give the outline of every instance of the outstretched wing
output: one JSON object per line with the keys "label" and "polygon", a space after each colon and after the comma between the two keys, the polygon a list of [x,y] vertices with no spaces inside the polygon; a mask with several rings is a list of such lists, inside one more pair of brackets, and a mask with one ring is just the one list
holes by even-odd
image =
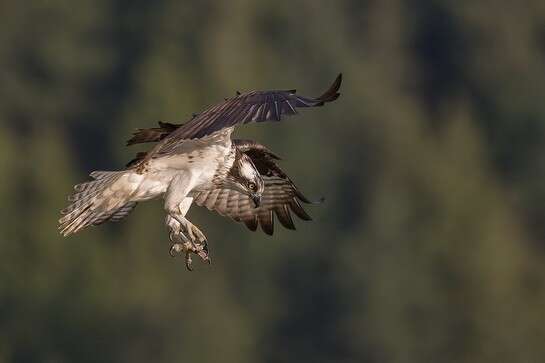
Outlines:
{"label": "outstretched wing", "polygon": [[250,230],[255,231],[259,224],[265,233],[272,235],[274,231],[274,223],[275,215],[284,227],[294,231],[295,227],[291,212],[303,220],[311,220],[311,218],[302,207],[301,203],[312,203],[301,193],[290,179],[279,167],[275,161],[279,158],[263,146],[252,141],[238,140],[232,140],[236,146],[250,157],[263,178],[265,186],[260,207],[256,208],[248,196],[234,190],[226,189],[215,189],[200,193],[194,197],[194,201],[197,205],[206,207],[211,210],[215,211],[221,215],[229,217],[238,222],[243,222]]}
{"label": "outstretched wing", "polygon": [[194,117],[189,121],[175,130],[156,146],[152,153],[166,153],[182,140],[200,138],[226,128],[230,128],[239,124],[244,124],[252,122],[275,121],[280,121],[284,115],[288,116],[297,114],[297,108],[316,107],[335,100],[339,97],[338,91],[342,81],[342,74],[339,75],[327,91],[317,98],[311,98],[297,95],[295,90],[277,91],[255,91],[237,95],[207,109]]}

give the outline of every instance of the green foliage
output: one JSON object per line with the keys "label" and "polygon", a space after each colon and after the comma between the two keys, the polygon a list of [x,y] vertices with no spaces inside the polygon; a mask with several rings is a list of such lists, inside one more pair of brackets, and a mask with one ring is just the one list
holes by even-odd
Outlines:
{"label": "green foliage", "polygon": [[[0,362],[150,362],[194,361],[251,362],[540,362],[545,360],[544,268],[545,214],[545,102],[545,8],[542,1],[497,1],[493,7],[486,1],[390,1],[286,2],[235,0],[227,2],[201,1],[50,1],[31,1],[1,3],[0,42],[0,201]],[[182,260],[171,259],[160,201],[143,204],[123,223],[93,228],[65,240],[56,233],[56,220],[73,183],[83,180],[91,170],[118,169],[137,151],[122,147],[133,128],[151,126],[158,120],[181,122],[208,105],[241,90],[296,87],[302,94],[317,95],[340,70],[346,75],[340,100],[322,109],[309,111],[282,124],[265,124],[239,129],[238,136],[258,139],[284,158],[283,166],[308,196],[325,196],[326,204],[310,209],[315,222],[297,224],[298,232],[280,230],[271,238],[194,207],[190,218],[208,234],[214,263],[187,273]]]}

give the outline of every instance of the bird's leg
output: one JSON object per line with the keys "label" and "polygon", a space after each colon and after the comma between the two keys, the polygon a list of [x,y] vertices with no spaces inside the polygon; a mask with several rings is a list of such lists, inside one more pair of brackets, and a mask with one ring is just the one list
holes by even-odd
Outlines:
{"label": "bird's leg", "polygon": [[184,217],[176,214],[171,217],[179,223],[181,232],[184,235],[188,236],[188,240],[191,244],[191,252],[195,253],[205,261],[210,263],[210,259],[208,253],[209,252],[206,237],[199,228],[192,223]]}
{"label": "bird's leg", "polygon": [[195,184],[196,174],[189,172],[180,173],[173,177],[169,185],[165,194],[165,209],[167,213],[166,223],[170,230],[170,235],[173,245],[171,248],[171,254],[185,252],[187,269],[191,270],[191,253],[196,253],[205,261],[210,263],[206,241],[206,238],[200,230],[185,218],[185,217],[194,199],[188,195]]}
{"label": "bird's leg", "polygon": [[192,248],[192,244],[188,237],[182,232],[180,223],[174,218],[169,215],[167,215],[165,222],[169,230],[169,239],[172,243],[170,251],[171,256],[174,257],[179,253],[184,251],[188,251]]}
{"label": "bird's leg", "polygon": [[186,218],[176,214],[169,214],[166,218],[166,223],[170,230],[169,237],[173,245],[171,246],[170,253],[173,257],[182,252],[185,252],[186,267],[190,270],[192,270],[191,265],[192,264],[191,253],[195,253],[204,261],[210,263],[205,235],[194,225],[186,219]]}
{"label": "bird's leg", "polygon": [[180,213],[175,213],[176,218],[177,218],[181,225],[189,236],[193,242],[199,241],[198,242],[206,247],[207,245],[207,241],[205,235],[194,225],[187,219],[185,217],[193,201],[193,197],[185,197],[179,205],[179,209]]}

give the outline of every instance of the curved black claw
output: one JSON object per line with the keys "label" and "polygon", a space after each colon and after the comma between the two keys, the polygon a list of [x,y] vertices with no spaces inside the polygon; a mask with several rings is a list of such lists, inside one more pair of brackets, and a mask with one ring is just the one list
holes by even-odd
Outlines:
{"label": "curved black claw", "polygon": [[207,240],[204,240],[202,243],[202,247],[199,246],[199,247],[195,252],[201,259],[209,264],[211,264],[211,260],[209,254],[209,250],[207,242]]}
{"label": "curved black claw", "polygon": [[192,264],[192,259],[191,254],[193,253],[197,255],[205,262],[211,265],[211,261],[209,255],[209,250],[206,239],[200,244],[187,243],[183,243],[174,242],[171,246],[169,251],[170,257],[175,257],[181,253],[181,252],[185,252],[185,261],[186,267],[188,271],[193,271]]}
{"label": "curved black claw", "polygon": [[187,270],[191,272],[192,270],[193,272],[192,265],[192,259],[190,253],[191,252],[186,252],[185,261]]}
{"label": "curved black claw", "polygon": [[170,256],[172,257],[176,257],[183,249],[182,245],[177,243],[174,243],[171,247],[169,251]]}

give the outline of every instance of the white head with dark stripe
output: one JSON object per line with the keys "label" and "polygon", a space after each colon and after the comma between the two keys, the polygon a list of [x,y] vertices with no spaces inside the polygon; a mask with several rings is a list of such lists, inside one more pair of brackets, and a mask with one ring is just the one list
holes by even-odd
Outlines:
{"label": "white head with dark stripe", "polygon": [[249,156],[237,150],[234,163],[228,173],[224,183],[225,187],[236,190],[249,196],[257,207],[259,207],[264,188],[264,184],[263,179],[256,167]]}

